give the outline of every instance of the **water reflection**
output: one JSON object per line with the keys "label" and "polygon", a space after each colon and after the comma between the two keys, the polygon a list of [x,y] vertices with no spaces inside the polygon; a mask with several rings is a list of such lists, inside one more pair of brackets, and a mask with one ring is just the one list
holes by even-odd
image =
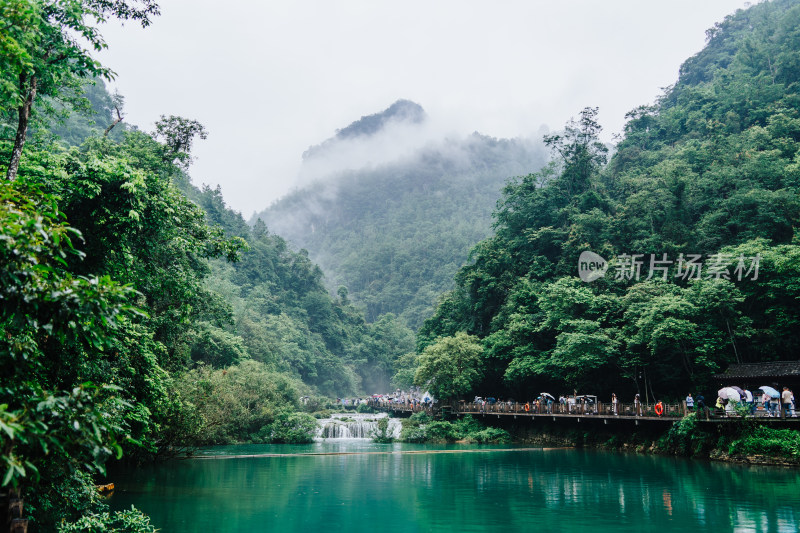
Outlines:
{"label": "water reflection", "polygon": [[[133,504],[143,509],[163,531],[346,531],[350,533],[388,528],[393,532],[440,531],[643,531],[668,530],[796,532],[800,523],[800,473],[791,469],[744,467],[657,457],[645,457],[572,450],[451,454],[307,456],[182,461],[112,474],[118,489],[111,502],[116,509]],[[359,443],[361,451],[410,449],[400,445],[382,446]],[[349,451],[347,444],[338,444],[337,451]],[[304,451],[324,451],[324,444]]]}

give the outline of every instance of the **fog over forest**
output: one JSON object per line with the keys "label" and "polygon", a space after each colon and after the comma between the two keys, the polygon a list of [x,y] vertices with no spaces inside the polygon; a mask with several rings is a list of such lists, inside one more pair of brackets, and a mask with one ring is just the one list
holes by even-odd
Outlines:
{"label": "fog over forest", "polygon": [[504,183],[513,176],[524,175],[539,169],[548,157],[540,139],[494,139],[477,133],[458,135],[427,115],[420,104],[400,99],[383,111],[365,116],[338,130],[334,136],[304,151],[299,181],[305,184],[250,219],[251,224],[263,219],[269,229],[299,248],[308,249],[311,259],[322,267],[330,291],[346,286],[354,302],[366,309],[369,321],[391,311],[415,328],[420,326],[425,314],[431,311],[438,295],[452,287],[452,279],[458,267],[466,261],[470,247],[490,233],[491,214]]}

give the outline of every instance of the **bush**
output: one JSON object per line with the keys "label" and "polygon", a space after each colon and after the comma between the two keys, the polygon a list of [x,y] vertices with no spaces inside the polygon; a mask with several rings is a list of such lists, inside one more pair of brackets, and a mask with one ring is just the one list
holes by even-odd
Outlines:
{"label": "bush", "polygon": [[452,423],[444,421],[434,421],[427,424],[426,428],[429,442],[450,442],[458,440],[462,437]]}
{"label": "bush", "polygon": [[359,404],[356,409],[356,412],[361,413],[375,413],[376,411],[368,404]]}
{"label": "bush", "polygon": [[112,514],[107,512],[87,515],[72,523],[62,523],[58,529],[58,533],[155,533],[156,529],[150,524],[150,518],[134,507],[129,510],[116,512]]}
{"label": "bush", "polygon": [[788,458],[800,458],[800,431],[789,429],[776,429],[760,426],[747,430],[741,437],[732,441],[728,447],[728,453],[732,455],[767,455]]}
{"label": "bush", "polygon": [[28,488],[25,492],[25,512],[35,520],[32,528],[41,531],[55,531],[57,524],[74,521],[83,516],[107,510],[94,482],[93,476],[86,471],[76,470],[70,473],[59,472],[53,477],[49,471],[45,471],[40,484]]}
{"label": "bush", "polygon": [[707,435],[699,430],[697,423],[696,413],[691,413],[673,424],[668,431],[659,441],[658,446],[667,451],[680,455],[691,455],[699,452],[703,445],[707,440]]}
{"label": "bush", "polygon": [[274,422],[265,427],[258,433],[259,439],[263,442],[276,443],[297,444],[312,443],[317,433],[318,426],[317,419],[306,413],[285,413],[277,416]]}
{"label": "bush", "polygon": [[428,435],[425,426],[408,426],[404,425],[401,431],[400,439],[402,442],[413,443],[424,443],[428,441]]}
{"label": "bush", "polygon": [[506,443],[511,441],[510,435],[507,431],[492,427],[486,427],[469,415],[458,419],[453,422],[441,421],[433,421],[429,415],[421,412],[413,415],[408,419],[402,421],[403,427],[400,437],[400,441],[418,443],[427,442],[434,443],[455,442],[461,440],[471,443]]}
{"label": "bush", "polygon": [[379,443],[390,443],[394,441],[393,436],[389,432],[389,417],[385,417],[381,418],[377,421],[377,429],[372,438],[374,442]]}
{"label": "bush", "polygon": [[[254,441],[264,441],[266,427],[276,422],[285,423],[287,419],[277,420],[281,413],[299,408],[298,391],[303,386],[300,382],[271,370],[264,363],[248,360],[224,369],[213,369],[204,364],[186,373],[177,380],[176,385],[179,394],[193,409],[200,422],[192,444],[231,444]],[[274,433],[283,437],[283,431],[278,424]]]}
{"label": "bush", "polygon": [[465,437],[468,442],[475,442],[483,444],[502,444],[510,442],[511,440],[510,434],[505,430],[499,428],[487,427],[477,432],[471,433]]}
{"label": "bush", "polygon": [[408,420],[409,420],[418,424],[425,424],[431,422],[433,419],[429,414],[423,411],[418,411],[420,412],[413,413]]}
{"label": "bush", "polygon": [[456,419],[453,423],[460,438],[466,438],[471,434],[479,432],[485,427],[480,422],[469,415]]}

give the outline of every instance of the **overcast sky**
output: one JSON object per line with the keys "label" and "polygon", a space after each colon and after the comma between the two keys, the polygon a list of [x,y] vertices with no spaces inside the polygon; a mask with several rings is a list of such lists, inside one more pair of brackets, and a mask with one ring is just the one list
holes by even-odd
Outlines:
{"label": "overcast sky", "polygon": [[706,29],[747,3],[739,0],[518,0],[292,1],[240,0],[160,0],[162,14],[148,29],[108,24],[102,29],[109,47],[99,58],[119,75],[112,86],[126,97],[126,120],[150,132],[160,114],[175,114],[200,121],[210,133],[207,140],[196,143],[191,173],[195,184],[221,185],[227,204],[249,217],[293,188],[302,152],[362,116],[381,111],[401,97],[422,104],[432,120],[455,133],[479,132],[496,137],[534,136],[543,123],[556,130],[585,106],[599,106],[605,141],[623,129],[625,113],[639,105],[652,103],[662,89],[676,81],[680,63],[703,48]]}

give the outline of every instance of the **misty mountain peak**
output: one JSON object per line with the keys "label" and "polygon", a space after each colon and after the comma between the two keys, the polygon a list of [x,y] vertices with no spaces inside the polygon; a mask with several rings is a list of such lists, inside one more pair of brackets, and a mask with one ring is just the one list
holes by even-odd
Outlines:
{"label": "misty mountain peak", "polygon": [[382,130],[388,122],[392,121],[401,122],[406,122],[415,124],[423,122],[426,118],[426,114],[423,108],[418,104],[409,100],[400,99],[395,102],[384,111],[370,115],[364,116],[344,128],[337,131],[336,138],[341,139],[346,139],[354,137],[372,135]]}
{"label": "misty mountain peak", "polygon": [[399,99],[383,111],[373,114],[364,116],[345,127],[336,131],[335,136],[318,145],[312,146],[303,153],[303,160],[323,154],[329,146],[338,141],[351,140],[358,138],[364,138],[373,136],[385,130],[387,124],[422,124],[428,116],[421,105],[409,100]]}

